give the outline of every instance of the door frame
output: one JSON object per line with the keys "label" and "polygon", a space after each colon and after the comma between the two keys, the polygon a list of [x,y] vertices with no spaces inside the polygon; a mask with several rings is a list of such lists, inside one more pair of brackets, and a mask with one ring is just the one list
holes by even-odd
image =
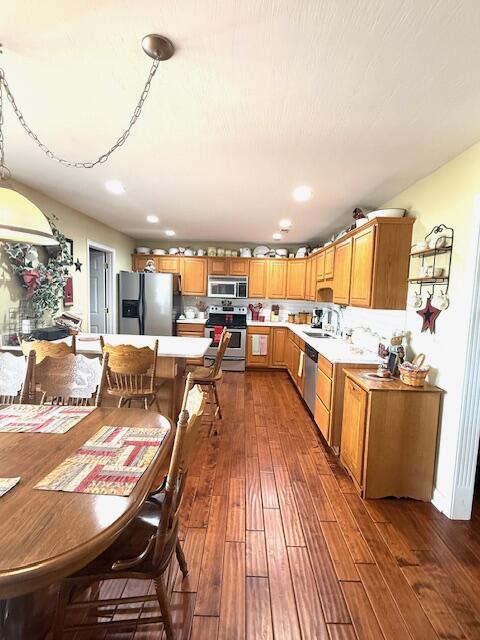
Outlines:
{"label": "door frame", "polygon": [[90,249],[94,249],[106,253],[106,262],[108,266],[106,281],[106,304],[109,310],[107,317],[107,333],[116,333],[117,321],[116,295],[115,276],[115,265],[116,253],[115,249],[106,245],[87,239],[87,263],[88,285],[88,318],[87,325],[89,333],[90,331]]}
{"label": "door frame", "polygon": [[467,520],[471,517],[477,462],[479,451],[480,429],[480,273],[480,193],[474,197],[473,207],[470,261],[468,265],[466,290],[471,292],[467,329],[467,345],[462,384],[459,429],[455,459],[453,487],[449,518]]}

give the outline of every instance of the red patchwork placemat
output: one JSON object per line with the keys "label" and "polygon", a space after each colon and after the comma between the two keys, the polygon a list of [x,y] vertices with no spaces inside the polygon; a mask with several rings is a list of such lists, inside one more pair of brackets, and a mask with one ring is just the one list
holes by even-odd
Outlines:
{"label": "red patchwork placemat", "polygon": [[151,462],[169,431],[169,427],[161,428],[123,427],[105,426],[72,455],[68,458],[36,485],[36,489],[122,496],[129,496],[136,484]]}
{"label": "red patchwork placemat", "polygon": [[24,432],[51,433],[62,434],[67,432],[86,416],[94,410],[94,407],[59,406],[41,405],[13,404],[0,409],[0,432]]}

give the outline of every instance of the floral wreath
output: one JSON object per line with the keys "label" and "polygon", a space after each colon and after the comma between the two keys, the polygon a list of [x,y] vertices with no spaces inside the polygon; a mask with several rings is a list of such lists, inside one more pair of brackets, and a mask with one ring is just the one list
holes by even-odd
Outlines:
{"label": "floral wreath", "polygon": [[31,244],[15,243],[5,243],[5,249],[10,265],[10,270],[18,276],[21,286],[26,289],[26,297],[32,304],[36,320],[40,319],[47,312],[53,316],[59,309],[64,287],[69,276],[68,268],[73,264],[73,260],[66,237],[59,231],[54,222],[59,218],[47,216],[53,235],[59,244],[58,250],[54,255],[50,255],[46,264],[40,263],[37,248]]}

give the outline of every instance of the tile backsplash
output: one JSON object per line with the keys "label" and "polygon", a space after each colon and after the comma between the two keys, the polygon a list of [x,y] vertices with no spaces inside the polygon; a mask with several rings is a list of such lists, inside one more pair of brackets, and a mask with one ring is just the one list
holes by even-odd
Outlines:
{"label": "tile backsplash", "polygon": [[[342,321],[342,327],[353,329],[360,327],[367,328],[373,333],[377,333],[380,337],[389,338],[393,333],[404,329],[406,322],[406,311],[400,311],[363,309],[350,307],[342,308],[337,305],[317,302],[288,300],[246,299],[248,300],[233,300],[234,304],[247,306],[251,303],[262,303],[262,315],[269,320],[272,303],[280,306],[279,317],[280,321],[286,321],[289,313],[297,313],[301,311],[311,312],[316,307],[323,306],[341,309]],[[184,296],[184,309],[188,307],[195,307],[197,302],[202,301],[207,305],[221,305],[221,299],[204,297]]]}

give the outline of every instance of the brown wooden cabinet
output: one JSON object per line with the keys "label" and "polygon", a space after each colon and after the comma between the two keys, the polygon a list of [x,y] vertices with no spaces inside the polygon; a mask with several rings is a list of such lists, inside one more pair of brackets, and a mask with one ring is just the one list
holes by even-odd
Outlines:
{"label": "brown wooden cabinet", "polygon": [[173,256],[164,256],[156,258],[156,267],[158,272],[167,273],[180,274],[180,262],[181,258]]}
{"label": "brown wooden cabinet", "polygon": [[361,307],[370,307],[372,295],[373,277],[373,268],[375,245],[375,237],[376,227],[372,226],[356,234],[352,239],[353,247],[351,272],[350,295],[349,303],[354,306]]}
{"label": "brown wooden cabinet", "polygon": [[314,255],[310,260],[311,266],[310,277],[308,281],[309,291],[309,297],[308,299],[312,301],[316,301],[317,297],[317,260],[318,256]]}
{"label": "brown wooden cabinet", "polygon": [[203,258],[187,257],[182,257],[181,262],[182,294],[185,295],[193,295],[204,296],[207,292],[207,259]]}
{"label": "brown wooden cabinet", "polygon": [[[247,328],[247,340],[246,367],[256,367],[265,368],[270,366],[271,358],[271,332],[270,327],[261,327],[253,326]],[[267,344],[266,354],[261,355],[255,352],[255,342],[256,336],[263,336],[266,338]]]}
{"label": "brown wooden cabinet", "polygon": [[350,298],[351,269],[352,255],[352,239],[351,237],[337,245],[335,250],[334,269],[335,276],[334,279],[334,289],[333,299],[334,303],[345,305],[349,304]]}
{"label": "brown wooden cabinet", "polygon": [[[177,336],[203,338],[204,336],[204,332],[205,324],[199,323],[177,323]],[[196,359],[187,359],[186,362],[187,365],[198,365],[202,366],[204,362],[203,358]]]}
{"label": "brown wooden cabinet", "polygon": [[268,264],[267,259],[252,259],[250,262],[250,268],[248,290],[249,298],[259,298],[263,299],[266,298],[267,288],[267,268]]}
{"label": "brown wooden cabinet", "polygon": [[311,282],[312,266],[313,263],[311,257],[305,261],[305,297],[304,295],[305,300],[311,300],[312,298]]}
{"label": "brown wooden cabinet", "polygon": [[220,257],[208,257],[208,275],[229,275],[229,264],[228,259]]}
{"label": "brown wooden cabinet", "polygon": [[335,247],[331,247],[325,250],[324,273],[324,279],[329,280],[334,278],[335,251]]}
{"label": "brown wooden cabinet", "polygon": [[341,457],[342,461],[358,484],[360,485],[362,481],[363,463],[366,423],[367,393],[348,377],[345,384],[345,396],[343,412],[343,421],[341,445]]}
{"label": "brown wooden cabinet", "polygon": [[216,257],[208,257],[208,275],[221,275],[244,276],[249,276],[249,260],[244,258]]}
{"label": "brown wooden cabinet", "polygon": [[272,350],[271,365],[273,367],[285,367],[287,363],[287,346],[289,329],[285,327],[273,327],[272,332],[273,346]]}
{"label": "brown wooden cabinet", "polygon": [[231,258],[229,261],[229,271],[230,275],[241,276],[249,276],[249,270],[250,263],[249,259],[243,258]]}
{"label": "brown wooden cabinet", "polygon": [[307,259],[293,259],[288,261],[287,274],[287,286],[286,295],[287,299],[305,300],[306,294],[306,267]]}
{"label": "brown wooden cabinet", "polygon": [[316,260],[316,280],[319,281],[323,281],[325,277],[325,260],[326,252],[322,251],[318,253]]}
{"label": "brown wooden cabinet", "polygon": [[379,381],[368,377],[368,371],[345,369],[346,377],[340,459],[351,476],[358,491],[366,498],[378,498],[390,496],[407,497],[428,501],[432,496],[438,424],[442,391],[438,388],[427,384],[420,388],[407,386],[397,379]]}
{"label": "brown wooden cabinet", "polygon": [[267,298],[272,299],[285,299],[287,291],[287,269],[290,261],[283,259],[264,259],[268,262],[267,279]]}
{"label": "brown wooden cabinet", "polygon": [[[132,267],[133,271],[143,272],[148,261],[153,259],[154,263],[156,263],[156,258],[150,255],[132,254]],[[157,264],[156,266],[158,271]]]}

